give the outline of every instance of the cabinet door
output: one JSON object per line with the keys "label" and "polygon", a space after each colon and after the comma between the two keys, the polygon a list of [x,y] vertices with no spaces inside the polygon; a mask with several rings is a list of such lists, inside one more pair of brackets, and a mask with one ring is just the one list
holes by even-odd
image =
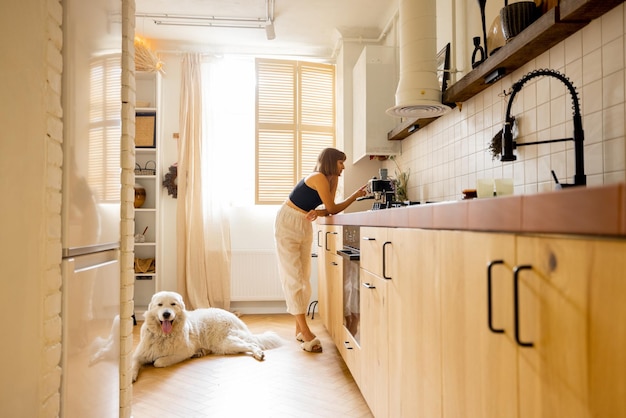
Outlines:
{"label": "cabinet door", "polygon": [[[450,231],[440,231],[440,260],[443,375],[443,417],[448,418],[517,418],[517,382],[516,363],[517,349],[514,339],[512,297],[512,271],[515,259],[515,235]],[[489,315],[489,299],[491,299],[491,315]]]}
{"label": "cabinet door", "polygon": [[361,379],[361,348],[359,344],[345,326],[341,326],[341,333],[342,335],[340,343],[337,347],[353,378],[358,385],[360,385]]}
{"label": "cabinet door", "polygon": [[360,292],[361,304],[361,377],[359,385],[363,395],[374,416],[378,418],[388,417],[388,380],[388,330],[387,299],[387,284],[385,280],[361,268],[361,283],[362,287]]}
{"label": "cabinet door", "polygon": [[414,229],[389,229],[391,247],[385,252],[390,267],[387,274],[391,279],[387,280],[389,307],[389,412],[390,417],[434,418],[441,417],[442,406],[441,379],[441,360],[440,285],[436,267],[438,258],[437,243],[437,232]]}
{"label": "cabinet door", "polygon": [[594,244],[589,255],[591,260],[589,287],[589,356],[590,408],[592,417],[621,418],[626,416],[626,326],[626,241],[598,240]]}
{"label": "cabinet door", "polygon": [[332,254],[336,254],[337,250],[342,248],[342,227],[334,225],[327,225],[324,230],[324,251]]}
{"label": "cabinet door", "polygon": [[328,290],[328,331],[336,345],[342,344],[343,338],[343,258],[336,254],[327,254],[327,259],[326,270]]}
{"label": "cabinet door", "polygon": [[589,348],[589,284],[596,280],[594,269],[599,272],[598,266],[594,265],[594,246],[590,241],[570,239],[527,237],[517,237],[517,286],[516,309],[518,342],[519,398],[520,417],[537,417],[546,418],[559,417],[578,418],[589,417],[589,374],[588,370]]}
{"label": "cabinet door", "polygon": [[360,267],[380,277],[384,277],[388,273],[383,271],[383,267],[388,267],[383,259],[388,245],[384,245],[388,242],[388,228],[361,227],[360,232]]}
{"label": "cabinet door", "polygon": [[342,318],[337,316],[339,307],[335,305],[341,304],[341,290],[340,286],[341,280],[341,258],[336,254],[337,244],[339,240],[341,227],[332,225],[320,225],[318,235],[319,244],[318,259],[318,301],[319,313],[326,328],[334,339],[334,333],[338,326],[337,324]]}
{"label": "cabinet door", "polygon": [[329,329],[329,302],[328,279],[326,272],[326,265],[327,261],[326,252],[324,249],[326,225],[319,225],[317,233],[318,247],[318,306],[319,314],[323,323],[327,330]]}

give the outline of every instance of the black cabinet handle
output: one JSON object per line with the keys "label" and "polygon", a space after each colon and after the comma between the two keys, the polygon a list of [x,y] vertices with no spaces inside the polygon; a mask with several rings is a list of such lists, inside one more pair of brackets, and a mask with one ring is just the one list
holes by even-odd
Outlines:
{"label": "black cabinet handle", "polygon": [[362,237],[361,239],[365,241],[374,241],[375,239],[376,238],[368,237]]}
{"label": "black cabinet handle", "polygon": [[376,289],[376,287],[375,286],[370,284],[371,283],[364,282],[363,284],[362,282],[362,286],[368,289]]}
{"label": "black cabinet handle", "polygon": [[488,326],[490,330],[494,333],[504,333],[504,329],[497,329],[493,327],[492,318],[493,320],[492,305],[492,269],[494,265],[504,264],[504,260],[495,260],[488,263],[487,269],[487,293],[488,299],[487,297],[488,309]]}
{"label": "black cabinet handle", "polygon": [[337,235],[337,232],[329,231],[328,230],[325,234],[325,249],[326,251],[330,251],[330,250],[328,246],[328,235],[330,234]]}
{"label": "black cabinet handle", "polygon": [[514,317],[515,337],[516,341],[520,346],[525,347],[533,347],[534,344],[531,342],[525,342],[521,341],[519,334],[519,273],[523,270],[527,270],[532,269],[532,265],[521,265],[515,267],[513,271],[514,275]]}
{"label": "black cabinet handle", "polygon": [[317,246],[321,248],[322,246],[320,242],[320,233],[323,231],[319,230],[317,232]]}
{"label": "black cabinet handle", "polygon": [[388,241],[384,243],[382,247],[382,274],[384,279],[388,279],[389,280],[393,278],[386,276],[386,258],[385,247],[388,245],[392,244],[392,243]]}
{"label": "black cabinet handle", "polygon": [[344,341],[344,347],[348,350],[352,350],[353,348],[350,344],[350,342],[348,341]]}

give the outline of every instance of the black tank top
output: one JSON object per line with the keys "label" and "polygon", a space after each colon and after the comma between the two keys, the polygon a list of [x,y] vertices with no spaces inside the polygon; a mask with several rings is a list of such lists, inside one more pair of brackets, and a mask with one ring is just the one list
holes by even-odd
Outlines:
{"label": "black tank top", "polygon": [[289,199],[298,207],[303,210],[307,212],[319,206],[322,202],[322,201],[317,191],[309,187],[304,181],[304,179],[301,179],[289,195]]}

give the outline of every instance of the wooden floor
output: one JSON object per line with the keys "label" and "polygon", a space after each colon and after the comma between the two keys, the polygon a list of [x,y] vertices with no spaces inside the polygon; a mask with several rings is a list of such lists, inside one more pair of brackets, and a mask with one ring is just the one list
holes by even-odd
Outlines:
{"label": "wooden floor", "polygon": [[[214,418],[249,417],[262,418],[267,417],[280,418],[347,417],[352,418],[373,417],[350,373],[318,317],[313,320],[307,318],[311,328],[321,341],[324,349],[323,353],[315,354],[303,351],[294,338],[295,325],[291,314],[279,315],[245,315],[240,318],[256,333],[272,329],[286,340],[283,346],[265,352],[265,360],[260,362],[247,355],[225,356],[210,356],[194,359],[166,368],[143,367],[133,387],[133,418],[192,418],[209,417]],[[138,344],[140,323],[134,328],[134,344]]]}

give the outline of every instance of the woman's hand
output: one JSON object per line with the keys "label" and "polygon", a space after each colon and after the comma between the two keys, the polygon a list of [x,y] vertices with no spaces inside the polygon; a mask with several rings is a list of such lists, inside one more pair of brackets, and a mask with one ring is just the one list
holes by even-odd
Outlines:
{"label": "woman's hand", "polygon": [[368,184],[367,183],[364,185],[355,192],[354,195],[357,197],[355,198],[362,197],[363,197],[367,195],[367,188]]}
{"label": "woman's hand", "polygon": [[313,209],[314,210],[310,210],[306,215],[306,219],[312,222],[316,220],[318,216],[317,210]]}

